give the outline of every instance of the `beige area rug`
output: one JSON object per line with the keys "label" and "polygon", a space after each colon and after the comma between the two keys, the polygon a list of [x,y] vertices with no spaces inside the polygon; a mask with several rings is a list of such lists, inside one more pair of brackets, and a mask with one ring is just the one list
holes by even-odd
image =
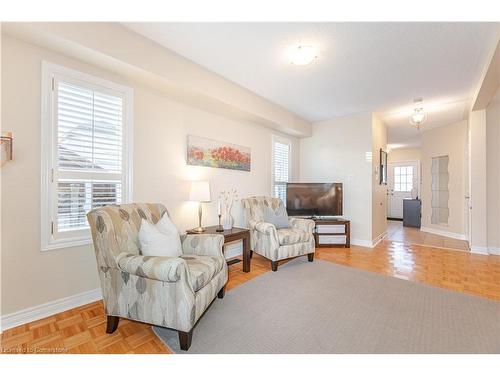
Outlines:
{"label": "beige area rug", "polygon": [[[278,272],[269,272],[227,292],[224,300],[217,299],[195,327],[191,348],[188,353],[500,353],[500,303],[486,299],[364,271],[319,260],[309,263],[304,256],[287,263],[279,268]],[[154,331],[164,343],[177,353],[186,353],[179,350],[177,332],[154,326]]]}

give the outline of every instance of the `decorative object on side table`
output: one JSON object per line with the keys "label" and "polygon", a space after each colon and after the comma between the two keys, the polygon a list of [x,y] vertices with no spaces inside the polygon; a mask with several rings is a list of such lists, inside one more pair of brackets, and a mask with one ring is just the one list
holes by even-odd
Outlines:
{"label": "decorative object on side table", "polygon": [[216,229],[216,232],[223,232],[224,230],[223,226],[221,224],[221,203],[219,199],[218,206],[218,225]]}
{"label": "decorative object on side table", "polygon": [[[218,231],[218,226],[210,226],[205,228],[205,234],[220,234],[224,236],[224,244],[240,240],[242,240],[243,250],[242,259],[243,257],[243,272],[250,272],[250,259],[252,255],[250,248],[250,231],[247,229],[234,227],[229,230],[224,230],[221,232]],[[226,262],[229,265],[240,262],[240,259],[232,259]],[[186,231],[187,235],[193,234],[197,234],[196,229]],[[225,244],[222,249],[225,250]]]}
{"label": "decorative object on side table", "polygon": [[217,168],[233,169],[243,171],[250,171],[251,161],[251,148],[224,142],[217,141],[202,137],[188,135],[187,140],[187,164],[201,166]]}
{"label": "decorative object on side table", "polygon": [[199,203],[198,212],[199,226],[193,230],[199,233],[206,231],[202,226],[202,203],[211,201],[209,181],[204,181],[192,181],[191,184],[189,200],[191,201],[195,201]]}
{"label": "decorative object on side table", "polygon": [[232,229],[234,224],[234,219],[231,214],[232,207],[234,202],[238,200],[238,194],[235,189],[231,189],[227,191],[222,191],[219,196],[219,198],[222,202],[223,211],[221,220],[223,229],[228,230]]}

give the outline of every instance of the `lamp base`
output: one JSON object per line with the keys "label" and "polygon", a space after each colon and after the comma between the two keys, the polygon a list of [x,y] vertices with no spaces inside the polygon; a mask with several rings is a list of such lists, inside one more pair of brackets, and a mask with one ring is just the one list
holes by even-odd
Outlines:
{"label": "lamp base", "polygon": [[205,228],[201,227],[196,227],[198,228],[194,228],[193,231],[199,233],[201,233],[205,231]]}

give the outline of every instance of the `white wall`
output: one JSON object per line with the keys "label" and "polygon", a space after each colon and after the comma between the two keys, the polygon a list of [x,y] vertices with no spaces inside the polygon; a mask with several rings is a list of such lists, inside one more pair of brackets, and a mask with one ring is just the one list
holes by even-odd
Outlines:
{"label": "white wall", "polygon": [[[271,194],[271,129],[248,122],[237,121],[197,109],[107,71],[70,59],[59,54],[4,35],[2,39],[2,124],[5,130],[14,131],[14,160],[6,164],[1,170],[2,296],[2,315],[93,289],[99,288],[93,246],[85,246],[40,252],[40,95],[41,61],[45,60],[133,87],[135,96],[134,109],[134,176],[133,181],[134,201],[160,202],[166,205],[179,229],[183,230],[197,225],[197,208],[187,201],[187,180],[210,179],[213,199],[223,189],[236,188],[241,197],[257,194]],[[185,165],[185,141],[188,133],[252,147],[252,171],[246,172],[190,166]],[[292,137],[292,178],[299,175],[299,141]],[[204,225],[216,223],[216,198],[204,210]],[[241,209],[235,206],[234,213],[237,225],[243,225]]]}
{"label": "white wall", "polygon": [[344,217],[351,219],[351,243],[369,246],[372,240],[372,196],[368,192],[372,192],[372,113],[363,113],[357,115],[330,120],[313,124],[313,136],[300,140],[300,182],[340,182],[344,184]]}
{"label": "white wall", "polygon": [[469,114],[469,133],[470,155],[469,173],[470,177],[471,215],[471,251],[484,254],[493,254],[500,255],[500,210],[500,160],[499,156],[500,132],[500,43],[500,39],[491,54],[491,58],[484,70],[473,99],[472,108]]}
{"label": "white wall", "polygon": [[[467,125],[466,120],[458,123],[440,127],[426,131],[422,135],[421,159],[422,173],[421,181],[422,217],[422,227],[446,232],[460,237],[464,237],[465,227],[464,217],[465,207],[465,170],[466,166],[465,161],[465,156]],[[431,184],[432,180],[431,171],[431,159],[434,157],[449,155],[449,164],[448,168],[449,176],[449,200],[448,204],[449,210],[449,216],[448,225],[439,225],[431,223]]]}
{"label": "white wall", "polygon": [[487,202],[486,181],[487,177],[486,172],[486,112],[484,109],[470,112],[469,116],[470,168],[470,184],[471,208],[470,212],[471,218],[471,240],[470,247],[473,252],[487,253]]}
{"label": "white wall", "polygon": [[407,161],[421,160],[421,149],[419,148],[410,148],[406,149],[398,149],[390,150],[389,154],[388,155],[388,162]]}
{"label": "white wall", "polygon": [[101,67],[110,71],[119,72],[122,76],[139,80],[187,103],[202,108],[209,108],[211,112],[217,112],[228,118],[259,123],[294,136],[307,136],[312,132],[310,123],[284,108],[218,75],[182,56],[115,22],[12,22],[4,24],[3,31],[10,35],[47,48],[86,63]]}
{"label": "white wall", "polygon": [[372,116],[372,153],[373,157],[372,166],[372,242],[375,243],[385,235],[387,227],[387,185],[380,185],[380,149],[385,151],[387,148],[387,130],[385,125],[374,113]]}
{"label": "white wall", "polygon": [[[3,285],[2,280],[1,273],[3,261],[2,250],[2,242],[0,238],[0,317],[2,314],[2,302],[1,293]],[[2,60],[0,55],[0,104],[3,99],[2,92],[2,79],[3,75],[1,74],[2,70]],[[1,188],[0,191],[0,236],[2,235],[1,231],[2,227],[2,216],[3,209],[1,195]],[[2,114],[2,106],[0,105],[0,131],[4,130],[3,129]],[[0,21],[0,52],[2,49],[2,45],[3,45],[1,36],[3,24]],[[2,175],[0,171],[0,188],[2,185]],[[2,329],[2,325],[0,321],[0,332]],[[0,170],[1,172],[1,165]]]}
{"label": "white wall", "polygon": [[500,255],[500,146],[500,89],[498,89],[496,94],[493,99],[486,108],[486,174],[487,178],[486,182],[487,216],[487,244],[489,252]]}

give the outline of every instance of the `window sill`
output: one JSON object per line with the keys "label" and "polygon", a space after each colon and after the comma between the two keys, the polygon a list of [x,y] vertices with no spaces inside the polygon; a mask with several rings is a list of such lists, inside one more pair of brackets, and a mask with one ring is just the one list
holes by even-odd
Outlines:
{"label": "window sill", "polygon": [[41,251],[48,251],[74,247],[92,244],[92,239],[90,238],[85,238],[83,239],[74,240],[52,241],[47,244],[42,244]]}

